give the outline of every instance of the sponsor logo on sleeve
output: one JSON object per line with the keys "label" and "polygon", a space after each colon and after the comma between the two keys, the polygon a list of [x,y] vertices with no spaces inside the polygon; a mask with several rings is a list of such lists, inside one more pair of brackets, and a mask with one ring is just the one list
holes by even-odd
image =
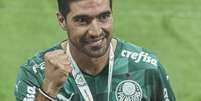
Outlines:
{"label": "sponsor logo on sleeve", "polygon": [[164,101],[170,101],[168,95],[167,89],[165,88],[163,89]]}
{"label": "sponsor logo on sleeve", "polygon": [[125,80],[121,82],[117,85],[116,89],[115,94],[117,101],[141,101],[142,97],[142,90],[139,84],[136,82],[132,80]]}
{"label": "sponsor logo on sleeve", "polygon": [[38,64],[33,65],[33,67],[32,68],[35,74],[37,73],[37,69],[40,68],[38,69],[44,70],[45,68],[44,64],[45,66],[45,62],[42,62],[42,63],[38,65]]}
{"label": "sponsor logo on sleeve", "polygon": [[36,87],[27,86],[27,92],[26,97],[22,100],[25,101],[34,101],[36,92]]}
{"label": "sponsor logo on sleeve", "polygon": [[142,51],[140,52],[133,52],[126,50],[122,50],[121,55],[123,57],[129,58],[133,60],[135,63],[139,63],[141,61],[151,64],[155,66],[157,66],[157,60],[152,57],[147,53]]}

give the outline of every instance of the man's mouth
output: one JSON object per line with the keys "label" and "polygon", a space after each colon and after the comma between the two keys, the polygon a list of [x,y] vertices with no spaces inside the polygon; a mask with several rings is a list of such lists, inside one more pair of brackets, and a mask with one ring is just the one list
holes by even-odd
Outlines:
{"label": "man's mouth", "polygon": [[99,38],[101,39],[93,40],[88,41],[88,45],[93,47],[94,46],[101,46],[103,42],[105,39],[106,38]]}

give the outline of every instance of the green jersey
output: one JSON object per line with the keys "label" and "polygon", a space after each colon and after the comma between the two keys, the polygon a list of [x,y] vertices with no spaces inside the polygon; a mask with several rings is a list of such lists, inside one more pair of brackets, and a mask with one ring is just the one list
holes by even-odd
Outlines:
{"label": "green jersey", "polygon": [[[112,79],[111,83],[110,98],[109,96],[110,101],[176,101],[174,94],[172,90],[167,76],[163,67],[160,63],[158,59],[153,53],[146,49],[121,40],[117,39],[117,46],[114,53],[114,59]],[[16,100],[19,101],[34,101],[34,100],[38,93],[37,88],[41,86],[44,78],[44,68],[45,70],[44,61],[44,53],[63,48],[58,44],[51,48],[37,54],[33,57],[28,60],[25,64],[21,66],[17,79],[15,92]],[[94,101],[107,101],[108,89],[108,64],[100,73],[94,76],[83,72],[84,77],[88,85],[93,97]],[[64,85],[60,90],[57,96],[58,101],[84,101],[84,99],[80,92],[72,75],[70,74]]]}

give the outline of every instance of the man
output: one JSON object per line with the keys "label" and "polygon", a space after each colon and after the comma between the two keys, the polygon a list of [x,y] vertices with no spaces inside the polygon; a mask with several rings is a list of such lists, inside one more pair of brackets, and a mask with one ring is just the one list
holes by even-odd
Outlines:
{"label": "man", "polygon": [[58,0],[59,12],[57,15],[59,23],[64,31],[68,32],[68,40],[65,40],[49,49],[40,53],[28,60],[28,62],[21,66],[17,81],[15,94],[17,101],[94,101],[175,101],[175,98],[170,86],[167,76],[162,66],[159,62],[156,56],[146,49],[139,47],[116,38],[112,38],[112,0]]}

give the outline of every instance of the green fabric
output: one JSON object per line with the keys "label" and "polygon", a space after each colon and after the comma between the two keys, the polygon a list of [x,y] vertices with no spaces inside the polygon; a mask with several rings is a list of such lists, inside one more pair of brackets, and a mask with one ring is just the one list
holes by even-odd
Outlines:
{"label": "green fabric", "polygon": [[[163,67],[160,63],[157,57],[151,52],[149,50],[118,39],[117,38],[118,42],[117,47],[115,51],[114,65],[111,89],[110,96],[110,101],[176,101],[174,94],[170,86],[167,76]],[[17,82],[17,87],[15,93],[17,101],[21,101],[26,100],[33,101],[37,93],[36,88],[41,86],[42,82],[44,78],[44,66],[43,55],[47,52],[52,51],[56,49],[62,49],[59,43],[51,48],[45,51],[39,53],[30,59],[23,65],[22,65],[18,75]],[[108,69],[107,65],[102,72],[95,76],[90,75],[85,73],[83,73],[86,80],[93,95],[94,101],[107,101],[107,95]],[[58,97],[59,101],[68,101],[70,97],[72,101],[84,101],[84,100],[79,91],[76,85],[72,75],[70,75],[68,79],[65,83],[63,88],[59,91]]]}

